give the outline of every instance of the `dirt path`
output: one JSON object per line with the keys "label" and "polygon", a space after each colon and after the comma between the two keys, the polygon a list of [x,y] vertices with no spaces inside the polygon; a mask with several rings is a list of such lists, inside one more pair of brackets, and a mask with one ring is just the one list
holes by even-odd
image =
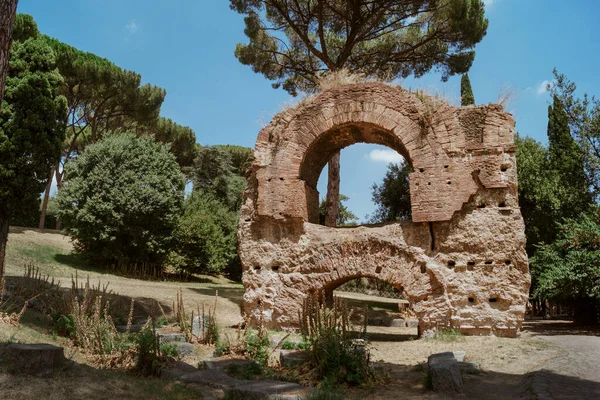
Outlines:
{"label": "dirt path", "polygon": [[546,333],[542,330],[537,338],[554,345],[562,350],[561,355],[545,363],[540,370],[533,372],[531,379],[531,388],[537,399],[600,399],[600,336],[598,330],[586,330],[574,331],[569,329],[570,323],[558,321],[547,323]]}

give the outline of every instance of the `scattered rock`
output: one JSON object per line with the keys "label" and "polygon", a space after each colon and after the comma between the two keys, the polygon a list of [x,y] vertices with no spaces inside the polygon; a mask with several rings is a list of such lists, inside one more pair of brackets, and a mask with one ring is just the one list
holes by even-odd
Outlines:
{"label": "scattered rock", "polygon": [[278,381],[263,380],[249,382],[243,385],[233,387],[227,393],[231,399],[248,400],[279,399],[277,400],[294,400],[303,399],[312,393],[312,388],[305,387],[295,383]]}
{"label": "scattered rock", "polygon": [[452,352],[447,352],[443,353],[439,353],[429,356],[428,361],[429,371],[431,378],[433,389],[438,392],[449,393],[462,393],[463,389],[463,385],[460,368]]}
{"label": "scattered rock", "polygon": [[159,343],[162,344],[176,342],[186,342],[186,338],[185,334],[181,333],[157,333],[157,335],[159,339]]}
{"label": "scattered rock", "polygon": [[280,350],[280,365],[283,367],[290,367],[301,363],[305,361],[307,356],[307,352],[300,350]]}
{"label": "scattered rock", "polygon": [[400,318],[396,319],[392,319],[389,326],[392,327],[405,327],[406,325],[405,320]]}
{"label": "scattered rock", "polygon": [[176,345],[178,353],[178,355],[183,357],[187,356],[194,355],[195,349],[194,345],[190,343],[184,342],[171,342]]}
{"label": "scattered rock", "polygon": [[64,352],[63,348],[47,344],[11,344],[6,347],[6,359],[8,363],[10,371],[16,373],[23,373],[47,377],[49,376],[66,361],[64,356]]}
{"label": "scattered rock", "polygon": [[[142,324],[132,324],[130,328],[130,332],[138,332],[142,330],[142,329],[145,325],[145,323],[140,323]],[[122,333],[127,332],[127,325],[119,325],[121,326],[116,326],[117,331]]]}
{"label": "scattered rock", "polygon": [[[208,399],[213,399],[223,398],[225,394],[231,399],[245,400],[264,399],[299,400],[303,399],[312,393],[313,389],[293,383],[287,382],[268,380],[250,381],[233,378],[219,369],[234,365],[231,363],[227,364],[225,359],[206,361],[205,363],[209,369],[199,370],[184,362],[179,362],[172,368],[161,371],[161,377],[169,379],[176,379],[188,385],[199,392]],[[233,359],[228,361],[241,361]]]}
{"label": "scattered rock", "polygon": [[215,358],[211,360],[204,361],[204,365],[206,369],[226,371],[230,369],[231,367],[236,366],[244,366],[250,364],[256,363],[255,361],[243,358],[244,359],[237,359],[225,357],[221,357],[219,358]]}

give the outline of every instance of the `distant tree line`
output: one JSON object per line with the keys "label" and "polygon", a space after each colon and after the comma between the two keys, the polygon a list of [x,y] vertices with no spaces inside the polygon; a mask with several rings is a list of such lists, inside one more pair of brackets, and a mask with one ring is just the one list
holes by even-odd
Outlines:
{"label": "distant tree line", "polygon": [[[19,14],[14,21],[6,91],[0,114],[0,246],[2,267],[9,223],[42,228],[50,223],[57,228],[61,227],[74,238],[75,247],[86,262],[122,273],[134,273],[141,276],[162,276],[165,271],[177,273],[226,273],[239,277],[241,270],[237,256],[237,232],[238,214],[245,185],[244,172],[251,158],[251,150],[240,146],[199,146],[192,129],[160,116],[160,109],[166,94],[164,89],[148,84],[142,85],[140,74],[120,68],[108,60],[80,50],[40,33],[32,16]],[[50,195],[52,180],[57,183],[58,193],[54,199]],[[185,187],[189,181],[193,189],[186,198]]]}

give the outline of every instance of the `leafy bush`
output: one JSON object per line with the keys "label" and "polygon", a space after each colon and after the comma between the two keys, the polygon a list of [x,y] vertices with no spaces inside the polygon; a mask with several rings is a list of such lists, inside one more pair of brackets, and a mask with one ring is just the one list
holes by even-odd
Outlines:
{"label": "leafy bush", "polygon": [[229,210],[227,206],[210,193],[201,191],[194,191],[185,202],[184,211],[176,231],[177,244],[176,246],[177,254],[181,257],[180,266],[190,273],[222,273],[226,267],[237,260],[237,226],[239,217],[238,212]]}
{"label": "leafy bush", "polygon": [[564,223],[559,225],[560,229],[556,241],[550,244],[544,244],[539,247],[535,255],[531,260],[532,271],[538,278],[537,286],[534,295],[549,299],[570,302],[575,305],[575,318],[578,322],[587,323],[596,323],[600,321],[600,208],[595,208],[575,219],[566,219]]}
{"label": "leafy bush", "polygon": [[176,344],[170,343],[165,343],[160,345],[160,353],[168,357],[176,358],[179,354],[179,352]]}
{"label": "leafy bush", "polygon": [[156,272],[173,244],[173,231],[177,225],[183,204],[185,180],[174,157],[165,146],[157,143],[150,137],[136,137],[132,132],[110,136],[87,147],[83,154],[67,164],[62,188],[57,196],[58,214],[67,231],[76,241],[76,248],[89,256],[92,260],[130,272],[130,268],[135,268],[134,272]]}

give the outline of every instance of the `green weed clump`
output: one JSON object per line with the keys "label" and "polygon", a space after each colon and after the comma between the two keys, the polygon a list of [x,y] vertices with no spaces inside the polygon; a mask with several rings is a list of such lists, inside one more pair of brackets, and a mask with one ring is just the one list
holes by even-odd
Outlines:
{"label": "green weed clump", "polygon": [[[370,354],[363,341],[351,338],[352,334],[357,334],[351,329],[350,318],[350,311],[345,302],[339,298],[335,298],[332,307],[328,309],[324,298],[319,299],[317,295],[306,298],[300,316],[302,333],[306,341],[310,342],[309,359],[313,366],[317,379],[325,379],[332,380],[338,383],[346,383],[352,385],[366,384],[375,377],[370,365]],[[366,329],[362,329],[361,335],[366,335]]]}

